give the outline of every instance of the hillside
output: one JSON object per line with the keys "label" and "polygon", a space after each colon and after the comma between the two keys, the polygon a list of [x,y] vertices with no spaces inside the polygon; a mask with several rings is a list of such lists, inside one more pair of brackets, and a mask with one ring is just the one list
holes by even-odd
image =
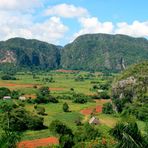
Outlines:
{"label": "hillside", "polygon": [[137,64],[131,66],[116,77],[112,85],[112,96],[114,99],[114,103],[118,111],[121,112],[122,110],[122,113],[127,115],[131,114],[136,116],[138,119],[143,120],[147,120],[148,118],[147,114],[148,112],[148,70],[148,61],[147,61]]}
{"label": "hillside", "polygon": [[139,99],[146,98],[148,97],[148,61],[143,62],[138,64],[135,64],[131,66],[116,77],[113,83],[113,87],[112,85],[113,90],[113,94],[114,94],[116,98],[124,98],[128,95],[130,95],[130,99],[135,99],[135,98]]}
{"label": "hillside", "polygon": [[67,45],[63,48],[61,56],[61,65],[66,69],[90,70],[104,70],[106,69],[115,71],[121,69],[121,58],[123,62],[124,60],[125,66],[135,63],[136,63],[145,59],[148,59],[148,40],[147,40],[143,38],[135,38],[123,35],[118,35],[98,34],[86,34],[88,35],[83,35],[79,37],[70,44]]}
{"label": "hillside", "polygon": [[54,69],[58,69],[59,67],[64,69],[81,70],[85,70],[98,71],[102,70],[119,71],[121,70],[121,65],[126,67],[126,66],[148,59],[148,40],[143,38],[133,38],[128,36],[122,35],[95,34],[88,34],[79,37],[73,42],[67,45],[63,48],[62,46],[58,46],[44,42],[36,40],[29,40],[21,38],[13,38],[6,41],[0,42],[0,65],[5,63],[9,63],[14,64],[19,67],[36,67]]}
{"label": "hillside", "polygon": [[0,62],[1,64],[8,63],[14,64],[17,66],[33,67],[34,66],[44,68],[58,68],[60,62],[60,58],[59,47],[58,47],[54,45],[43,42],[36,40],[29,40],[21,38],[13,38],[4,42],[0,42]]}

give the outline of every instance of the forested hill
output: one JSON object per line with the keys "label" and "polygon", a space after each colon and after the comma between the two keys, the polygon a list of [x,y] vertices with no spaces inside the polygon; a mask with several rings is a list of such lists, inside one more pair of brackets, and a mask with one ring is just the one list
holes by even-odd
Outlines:
{"label": "forested hill", "polygon": [[143,38],[135,38],[123,35],[118,35],[98,34],[86,34],[88,35],[83,35],[79,37],[70,44],[66,45],[63,49],[62,52],[61,61],[61,65],[65,68],[71,69],[88,70],[103,70],[107,69],[112,70],[120,70],[121,68],[121,62],[122,60],[124,65],[125,63],[125,66],[135,63],[139,62],[145,59],[148,59],[148,40]]}
{"label": "forested hill", "polygon": [[29,40],[21,38],[13,38],[4,42],[0,42],[0,63],[2,64],[6,63],[10,63],[14,64],[18,66],[32,67],[37,66],[35,67],[48,68],[58,68],[58,67],[60,63],[60,51],[59,47],[54,45],[43,42],[36,40]]}
{"label": "forested hill", "polygon": [[119,35],[97,34],[88,34],[84,35],[78,37],[75,41],[67,45],[63,49],[62,47],[43,42],[36,40],[29,40],[21,38],[13,38],[6,41],[0,42],[0,65],[3,65],[5,63],[10,63],[14,64],[19,67],[25,66],[26,67],[36,67],[52,69],[62,68],[66,69],[85,70],[93,70],[91,71],[98,70],[96,71],[105,70],[112,70],[114,71],[121,70],[121,64],[126,66],[148,59],[148,40],[143,38],[135,38],[123,35]]}

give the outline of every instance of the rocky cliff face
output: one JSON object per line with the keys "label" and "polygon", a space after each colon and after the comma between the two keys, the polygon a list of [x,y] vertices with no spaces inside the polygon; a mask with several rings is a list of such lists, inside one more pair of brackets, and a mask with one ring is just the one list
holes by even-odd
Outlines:
{"label": "rocky cliff face", "polygon": [[6,50],[1,50],[0,53],[1,54],[0,58],[0,62],[1,64],[4,63],[16,63],[17,59],[16,60],[15,53],[12,51],[7,50],[5,51]]}
{"label": "rocky cliff face", "polygon": [[148,62],[142,62],[142,63],[134,65],[130,67],[124,71],[117,77],[112,85],[112,93],[114,97],[115,98],[119,99],[123,99],[127,98],[132,100],[133,99],[144,99],[148,98]]}

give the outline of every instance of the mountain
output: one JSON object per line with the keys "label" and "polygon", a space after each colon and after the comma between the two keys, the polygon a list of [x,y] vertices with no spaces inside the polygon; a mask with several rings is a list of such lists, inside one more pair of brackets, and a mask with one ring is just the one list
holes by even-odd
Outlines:
{"label": "mountain", "polygon": [[129,65],[148,59],[148,40],[143,38],[135,38],[123,35],[119,35],[97,34],[89,34],[80,36],[73,42],[65,46],[66,47],[58,46],[36,40],[31,40],[20,38],[13,38],[6,41],[0,41],[0,65],[3,65],[5,63],[9,63],[14,64],[19,67],[36,67],[54,69],[61,68],[65,69],[80,70],[104,71],[107,70],[114,71],[118,71]]}
{"label": "mountain", "polygon": [[125,67],[131,64],[139,62],[143,60],[148,59],[148,40],[144,38],[135,38],[123,35],[118,35],[98,34],[88,34],[80,36],[78,38],[71,43],[67,45],[62,49],[61,56],[61,66],[66,69],[88,70],[109,70],[116,71],[121,70],[122,66],[124,65]]}
{"label": "mountain", "polygon": [[21,38],[11,38],[13,39],[8,39],[10,40],[0,42],[0,62],[1,64],[8,63],[14,64],[17,66],[34,67],[49,68],[53,69],[54,68],[58,68],[58,67],[60,63],[60,51],[59,47],[54,45],[43,42],[36,40],[29,40]]}

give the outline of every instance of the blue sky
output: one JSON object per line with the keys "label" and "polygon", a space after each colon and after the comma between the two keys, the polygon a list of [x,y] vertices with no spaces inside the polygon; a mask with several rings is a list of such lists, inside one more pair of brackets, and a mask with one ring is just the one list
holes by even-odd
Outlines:
{"label": "blue sky", "polygon": [[148,38],[148,0],[0,0],[0,40],[5,40],[12,37],[16,37],[33,38],[45,41],[50,43],[63,45],[74,40],[77,36],[88,33],[99,33],[120,34],[124,34],[129,35],[135,37],[144,37]]}

